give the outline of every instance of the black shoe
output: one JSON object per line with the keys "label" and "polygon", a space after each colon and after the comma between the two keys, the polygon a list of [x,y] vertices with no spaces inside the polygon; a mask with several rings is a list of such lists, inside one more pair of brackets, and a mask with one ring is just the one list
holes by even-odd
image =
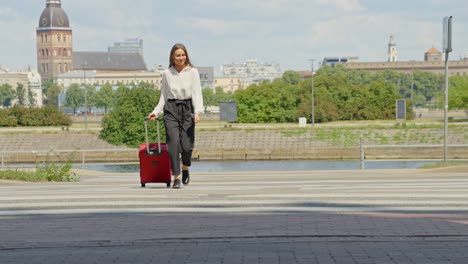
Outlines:
{"label": "black shoe", "polygon": [[180,189],[181,185],[181,180],[179,179],[175,179],[173,183],[172,189],[173,188],[174,189]]}
{"label": "black shoe", "polygon": [[190,178],[189,171],[187,170],[183,170],[182,173],[182,181],[184,185],[185,185],[189,184],[190,180]]}

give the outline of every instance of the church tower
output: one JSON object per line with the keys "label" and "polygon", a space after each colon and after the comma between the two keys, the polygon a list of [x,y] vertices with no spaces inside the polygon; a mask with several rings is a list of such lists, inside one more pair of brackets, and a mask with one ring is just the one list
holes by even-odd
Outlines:
{"label": "church tower", "polygon": [[394,41],[394,36],[392,33],[390,36],[390,40],[388,46],[388,62],[396,62],[397,60],[397,56],[396,43]]}
{"label": "church tower", "polygon": [[65,72],[71,71],[73,66],[72,61],[72,30],[70,27],[68,16],[61,7],[61,0],[46,0],[46,6],[41,15],[39,21],[39,25],[36,30],[37,55],[38,71],[40,74],[43,82],[52,79],[58,75]]}

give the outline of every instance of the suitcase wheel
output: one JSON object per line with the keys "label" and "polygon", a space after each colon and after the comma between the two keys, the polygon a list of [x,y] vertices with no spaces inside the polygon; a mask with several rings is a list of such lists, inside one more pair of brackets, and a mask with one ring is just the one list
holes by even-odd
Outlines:
{"label": "suitcase wheel", "polygon": [[168,183],[165,184],[167,184],[167,188],[170,188],[171,184],[169,181]]}
{"label": "suitcase wheel", "polygon": [[146,184],[145,183],[141,183],[141,187],[144,188]]}

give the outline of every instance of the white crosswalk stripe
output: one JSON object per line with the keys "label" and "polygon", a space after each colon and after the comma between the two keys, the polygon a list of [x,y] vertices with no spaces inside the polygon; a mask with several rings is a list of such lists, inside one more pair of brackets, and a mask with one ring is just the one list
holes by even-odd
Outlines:
{"label": "white crosswalk stripe", "polygon": [[0,216],[39,214],[108,213],[126,212],[179,213],[198,213],[209,212],[218,213],[305,212],[319,211],[328,212],[458,212],[468,212],[468,176],[461,173],[452,173],[448,176],[438,173],[423,173],[417,170],[380,172],[378,178],[370,173],[335,171],[325,172],[275,172],[203,173],[192,173],[192,183],[179,190],[168,189],[164,184],[147,184],[147,188],[141,188],[138,174],[126,174],[100,175],[94,172],[87,176],[82,176],[79,183],[34,183],[0,184]]}

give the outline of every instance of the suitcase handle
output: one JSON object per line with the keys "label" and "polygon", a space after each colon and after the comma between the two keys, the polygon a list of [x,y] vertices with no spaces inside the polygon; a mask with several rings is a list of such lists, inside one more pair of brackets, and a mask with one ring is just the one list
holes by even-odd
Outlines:
{"label": "suitcase handle", "polygon": [[[148,121],[151,120],[147,117],[144,118],[145,130],[146,148],[147,153],[150,154],[149,145],[148,128]],[[159,125],[159,121],[160,120],[156,119],[157,132],[158,140],[158,151],[160,155],[161,153],[161,145],[160,134]]]}

